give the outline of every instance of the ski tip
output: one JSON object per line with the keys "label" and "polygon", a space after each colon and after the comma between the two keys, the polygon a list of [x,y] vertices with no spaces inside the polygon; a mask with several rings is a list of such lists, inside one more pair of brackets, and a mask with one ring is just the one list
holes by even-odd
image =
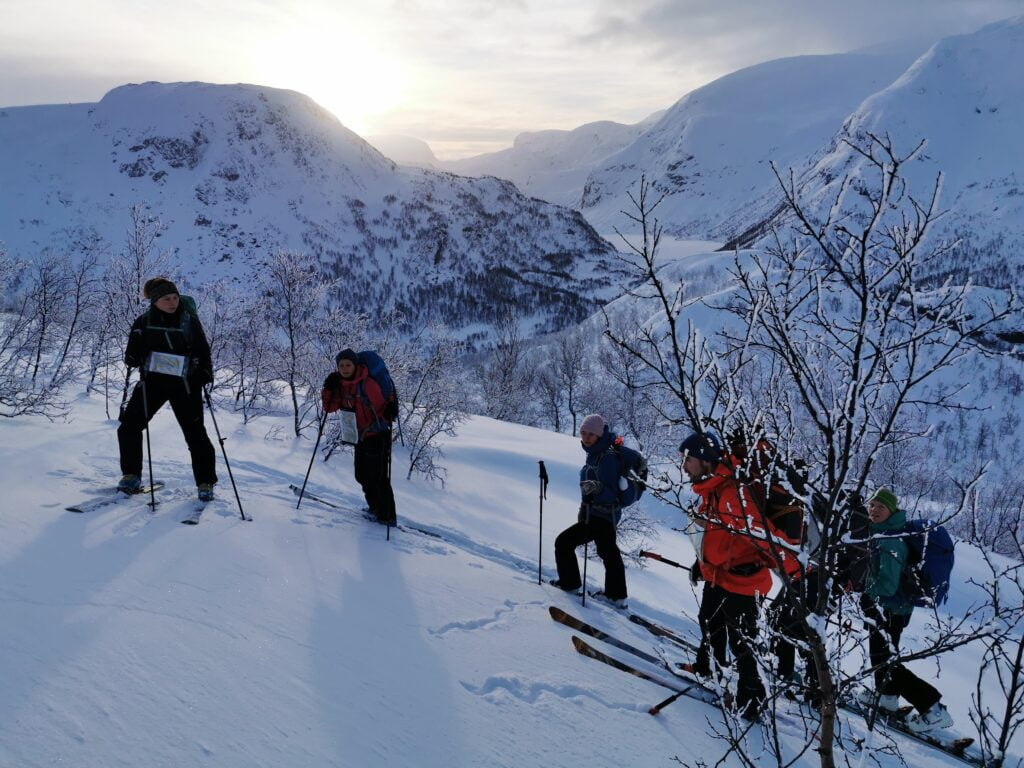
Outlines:
{"label": "ski tip", "polygon": [[194,526],[198,524],[198,520],[189,519],[185,519],[180,521],[182,524],[186,525],[190,525]]}

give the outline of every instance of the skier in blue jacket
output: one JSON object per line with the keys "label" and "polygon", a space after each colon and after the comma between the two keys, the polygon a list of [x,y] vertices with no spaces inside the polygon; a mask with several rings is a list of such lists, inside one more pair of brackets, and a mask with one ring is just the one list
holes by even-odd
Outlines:
{"label": "skier in blue jacket", "polygon": [[587,458],[580,472],[581,503],[577,522],[559,534],[555,542],[555,556],[559,578],[551,583],[566,591],[578,591],[582,584],[575,551],[578,546],[593,541],[605,567],[605,589],[593,595],[619,607],[625,607],[627,595],[624,564],[616,541],[616,527],[621,517],[619,497],[621,469],[619,459],[613,447],[617,437],[608,427],[602,415],[592,414],[582,420],[579,436]]}

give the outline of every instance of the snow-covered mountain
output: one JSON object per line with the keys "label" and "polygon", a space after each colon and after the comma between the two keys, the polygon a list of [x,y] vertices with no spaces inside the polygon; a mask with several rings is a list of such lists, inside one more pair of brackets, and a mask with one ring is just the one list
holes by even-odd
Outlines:
{"label": "snow-covered mountain", "polygon": [[921,51],[900,45],[878,48],[865,52],[780,59],[739,70],[687,94],[634,142],[609,158],[588,176],[579,208],[601,232],[622,225],[621,211],[627,192],[645,175],[666,197],[657,212],[667,231],[682,236],[725,239],[732,234],[748,203],[770,192],[777,183],[769,167],[771,161],[784,168],[804,162],[808,155],[825,145],[853,110],[868,96],[893,83]]}
{"label": "snow-covered mountain", "polygon": [[[1018,74],[1024,70],[1024,16],[988,26],[974,33],[950,37],[939,41],[888,87],[869,97],[851,114],[801,181],[801,194],[813,210],[831,205],[844,177],[859,179],[866,174],[867,161],[848,142],[864,146],[867,134],[889,137],[898,152],[906,154],[924,139],[927,146],[903,169],[911,191],[921,201],[927,202],[940,172],[943,176],[940,207],[948,211],[936,226],[935,236],[958,235],[962,240],[961,247],[949,255],[943,275],[953,275],[960,284],[968,280],[990,286],[1024,286],[1024,264],[1019,256],[1024,246],[1024,154],[1020,150],[1020,135],[1024,120],[1024,82]],[[777,196],[768,196],[755,209],[767,219],[777,204]],[[856,203],[855,191],[848,196],[849,203]]]}
{"label": "snow-covered mountain", "polygon": [[546,130],[519,134],[509,149],[445,163],[445,167],[454,172],[474,176],[493,176],[513,181],[519,189],[530,196],[575,208],[579,207],[584,184],[589,173],[610,156],[632,143],[663,115],[659,112],[636,124],[629,125],[608,121],[588,123],[571,130]]}
{"label": "snow-covered mountain", "polygon": [[159,242],[174,253],[179,271],[203,281],[226,276],[245,284],[268,254],[282,248],[315,253],[326,273],[343,280],[336,299],[360,310],[399,309],[414,323],[435,319],[459,327],[491,317],[500,307],[515,303],[542,327],[556,327],[582,315],[583,307],[616,294],[613,251],[576,212],[525,197],[510,183],[491,178],[475,179],[395,165],[308,98],[298,93],[248,85],[148,84],[117,87],[96,104],[0,109],[0,239],[14,255],[29,257],[43,250],[75,252],[77,242],[98,239],[110,248],[122,247],[132,204],[145,203],[167,228]]}
{"label": "snow-covered mountain", "polygon": [[388,134],[364,136],[365,140],[384,155],[400,165],[411,165],[426,168],[439,168],[439,162],[429,145],[425,141],[411,136]]}

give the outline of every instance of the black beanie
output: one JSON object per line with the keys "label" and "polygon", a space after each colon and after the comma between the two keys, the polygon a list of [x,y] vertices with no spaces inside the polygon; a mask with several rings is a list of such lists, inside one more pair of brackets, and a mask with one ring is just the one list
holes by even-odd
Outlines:
{"label": "black beanie", "polygon": [[691,456],[710,463],[720,462],[722,455],[722,451],[717,436],[708,430],[702,433],[693,433],[684,440],[679,447],[679,453],[685,456]]}
{"label": "black beanie", "polygon": [[149,291],[149,296],[151,303],[155,303],[159,299],[171,294],[180,294],[175,284],[169,280],[163,280],[152,286]]}
{"label": "black beanie", "polygon": [[350,361],[354,364],[358,364],[358,355],[350,348],[346,348],[337,354],[336,359],[336,364],[344,359]]}

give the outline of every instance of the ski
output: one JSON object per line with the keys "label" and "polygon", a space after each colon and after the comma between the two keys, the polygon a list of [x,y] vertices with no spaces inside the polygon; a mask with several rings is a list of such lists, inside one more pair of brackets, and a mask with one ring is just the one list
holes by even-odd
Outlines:
{"label": "ski", "polygon": [[602,590],[590,590],[587,594],[592,599],[597,602],[619,611],[624,611],[628,610],[628,605],[618,605],[606,596]]}
{"label": "ski", "polygon": [[66,511],[77,513],[89,513],[105,507],[120,503],[135,496],[147,495],[164,487],[164,483],[158,481],[149,486],[144,486],[134,493],[128,493],[114,489],[112,496],[104,496],[100,498],[91,499],[72,506],[65,507]]}
{"label": "ski", "polygon": [[[672,691],[678,695],[684,695],[706,704],[718,707],[718,698],[716,694],[695,684],[690,685],[680,684],[666,680],[656,675],[644,671],[600,651],[587,643],[581,638],[574,635],[572,639],[573,646],[581,654],[587,657],[604,663],[614,668],[636,677],[659,685]],[[658,714],[663,704],[650,708],[650,714]]]}
{"label": "ski", "polygon": [[[890,730],[920,743],[928,745],[977,768],[986,768],[986,759],[976,750],[969,749],[974,743],[974,739],[969,737],[957,737],[943,736],[941,732],[917,733],[907,728],[903,719],[909,710],[904,708],[894,713],[888,713],[879,709],[876,714],[876,721],[882,723]],[[869,717],[871,712],[855,699],[844,699],[839,702],[842,709],[865,718]]]}
{"label": "ski", "polygon": [[587,623],[569,614],[555,606],[549,606],[549,613],[552,619],[569,627],[634,655],[648,662],[662,667],[666,666],[664,660],[626,643]]}
{"label": "ski", "polygon": [[200,500],[193,503],[191,512],[183,519],[180,522],[187,525],[196,525],[198,524],[205,509],[209,502]]}
{"label": "ski", "polygon": [[351,512],[355,510],[348,509],[308,492],[303,493],[302,489],[298,486],[290,483],[289,487],[293,492],[297,496],[314,501],[330,508],[342,511]]}
{"label": "ski", "polygon": [[629,614],[629,620],[634,623],[642,627],[657,637],[669,640],[671,642],[692,653],[698,652],[698,646],[692,641],[663,626],[636,614]]}
{"label": "ski", "polygon": [[[353,514],[357,514],[364,519],[370,522],[380,524],[376,517],[358,510],[341,506],[307,491],[301,497],[336,510]],[[441,540],[445,540],[441,534],[417,526],[402,524],[391,525],[391,527],[404,532],[415,532],[433,538]],[[297,497],[302,492],[301,487],[290,483],[289,487]]]}

